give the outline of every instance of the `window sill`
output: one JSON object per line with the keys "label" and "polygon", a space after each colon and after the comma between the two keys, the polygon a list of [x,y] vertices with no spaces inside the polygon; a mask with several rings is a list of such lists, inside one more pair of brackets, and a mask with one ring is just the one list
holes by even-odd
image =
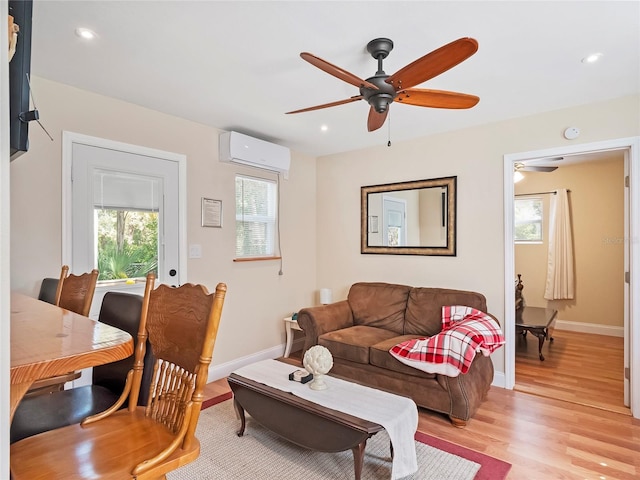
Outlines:
{"label": "window sill", "polygon": [[135,278],[122,279],[106,280],[98,280],[96,286],[99,287],[109,287],[129,285],[142,284],[146,284],[146,277],[137,277]]}
{"label": "window sill", "polygon": [[249,262],[256,261],[275,260],[279,260],[282,258],[279,256],[270,256],[268,257],[255,257],[237,258],[233,259],[233,262]]}

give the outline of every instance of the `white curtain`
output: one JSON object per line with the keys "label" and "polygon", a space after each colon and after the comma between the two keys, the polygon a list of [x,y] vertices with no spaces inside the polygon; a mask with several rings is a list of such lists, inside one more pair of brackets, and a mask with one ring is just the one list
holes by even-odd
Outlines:
{"label": "white curtain", "polygon": [[574,270],[573,249],[568,193],[566,189],[559,189],[552,197],[551,201],[549,227],[549,245],[546,284],[544,298],[548,300],[561,299],[574,299]]}

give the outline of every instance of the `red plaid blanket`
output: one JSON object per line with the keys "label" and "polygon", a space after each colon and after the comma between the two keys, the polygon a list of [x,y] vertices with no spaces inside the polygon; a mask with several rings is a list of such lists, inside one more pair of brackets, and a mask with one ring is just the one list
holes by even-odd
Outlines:
{"label": "red plaid blanket", "polygon": [[505,343],[504,337],[499,325],[494,318],[485,313],[467,306],[442,306],[442,317],[443,331],[431,337],[414,339],[400,343],[391,348],[389,352],[401,362],[415,368],[431,373],[441,374],[454,377],[469,370],[477,352],[487,356]]}

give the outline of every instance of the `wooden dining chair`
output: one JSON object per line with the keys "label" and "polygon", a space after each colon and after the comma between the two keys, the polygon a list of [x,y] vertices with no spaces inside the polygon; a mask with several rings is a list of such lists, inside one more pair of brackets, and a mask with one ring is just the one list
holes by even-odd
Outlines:
{"label": "wooden dining chair", "polygon": [[[55,281],[57,284],[53,303],[58,306],[88,317],[93,299],[99,272],[95,269],[90,272],[79,275],[70,274],[68,265],[62,265],[59,279]],[[71,372],[61,375],[35,381],[26,393],[24,397],[31,397],[46,394],[63,390],[66,383],[81,377],[81,372]],[[53,279],[44,279],[41,288],[39,299],[46,301],[51,297],[50,293],[54,284]]]}
{"label": "wooden dining chair", "polygon": [[41,283],[41,285],[38,296],[38,300],[39,300],[55,305],[56,301],[57,288],[59,283],[59,278],[44,278]]}
{"label": "wooden dining chair", "polygon": [[79,275],[69,274],[69,267],[65,264],[61,270],[60,278],[57,287],[55,304],[58,306],[74,312],[84,316],[89,316],[91,306],[99,273],[95,268],[90,272]]}
{"label": "wooden dining chair", "polygon": [[[10,459],[12,480],[59,479],[165,479],[167,473],[196,459],[201,451],[195,433],[210,365],[226,292],[226,284],[219,283],[214,294],[209,294],[204,286],[188,284],[176,288],[163,285],[154,290],[155,277],[151,273],[147,278],[133,368],[128,374],[124,392],[113,406],[105,412],[87,418],[81,423],[42,433],[22,440],[11,445]],[[138,406],[147,340],[155,357],[149,399],[144,407]],[[128,398],[128,407],[122,410],[118,409]]]}

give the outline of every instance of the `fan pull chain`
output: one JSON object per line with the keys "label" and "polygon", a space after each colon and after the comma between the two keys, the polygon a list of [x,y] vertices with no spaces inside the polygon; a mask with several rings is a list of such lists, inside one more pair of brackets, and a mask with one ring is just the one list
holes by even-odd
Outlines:
{"label": "fan pull chain", "polygon": [[387,146],[390,147],[391,145],[391,138],[390,140],[391,134],[391,112],[389,111],[387,123],[388,123],[388,141]]}

